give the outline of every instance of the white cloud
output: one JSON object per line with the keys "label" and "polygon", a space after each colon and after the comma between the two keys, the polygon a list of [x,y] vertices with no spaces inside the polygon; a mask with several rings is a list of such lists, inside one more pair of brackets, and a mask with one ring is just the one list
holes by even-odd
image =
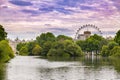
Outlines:
{"label": "white cloud", "polygon": [[[120,15],[119,11],[117,7],[113,5],[114,3],[114,2],[107,0],[104,1],[106,2],[101,2],[100,4],[100,1],[94,3],[90,5],[88,3],[82,4],[78,4],[80,5],[76,7],[66,6],[62,6],[60,7],[64,7],[64,9],[68,9],[73,11],[73,13],[69,14],[60,13],[59,11],[55,10],[54,10],[50,12],[42,13],[38,11],[41,4],[45,4],[49,6],[52,5],[59,6],[61,5],[56,5],[56,3],[52,1],[55,1],[53,0],[44,0],[38,1],[32,0],[30,1],[35,5],[22,7],[11,4],[6,0],[7,1],[2,0],[1,2],[0,0],[1,7],[7,6],[7,8],[4,8],[0,9],[0,11],[3,13],[0,13],[0,22],[5,28],[8,33],[10,33],[9,37],[15,37],[20,35],[25,37],[26,36],[31,35],[34,37],[40,33],[49,31],[52,32],[56,33],[55,30],[51,30],[50,28],[57,28],[61,29],[61,28],[70,30],[69,32],[65,32],[57,31],[60,33],[72,36],[73,37],[74,37],[76,30],[81,26],[85,24],[94,24],[99,27],[102,31],[111,31],[116,32],[119,28],[120,30]],[[30,10],[34,10],[39,12],[39,14],[32,15],[34,14],[31,13],[25,13],[20,10],[24,10],[22,9]],[[86,6],[93,7],[93,10],[86,9],[84,10],[81,9],[80,6]],[[101,4],[106,4],[103,6],[101,6]],[[45,25],[48,24],[50,25]],[[29,0],[25,0],[27,1]],[[114,30],[113,28],[114,26]],[[33,35],[34,33],[35,35]],[[110,12],[111,11],[113,12]],[[27,35],[24,35],[25,34]]]}

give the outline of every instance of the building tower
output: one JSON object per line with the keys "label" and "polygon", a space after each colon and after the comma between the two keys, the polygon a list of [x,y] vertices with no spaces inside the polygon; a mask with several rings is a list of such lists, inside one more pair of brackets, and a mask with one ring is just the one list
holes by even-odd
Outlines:
{"label": "building tower", "polygon": [[91,32],[89,31],[84,31],[84,33],[85,39],[89,38],[91,36]]}

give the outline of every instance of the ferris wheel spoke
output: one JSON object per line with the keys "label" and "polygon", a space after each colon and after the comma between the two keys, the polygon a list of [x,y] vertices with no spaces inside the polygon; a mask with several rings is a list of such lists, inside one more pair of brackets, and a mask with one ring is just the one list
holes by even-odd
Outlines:
{"label": "ferris wheel spoke", "polygon": [[[78,39],[80,35],[83,36],[82,34],[78,34],[85,28],[87,28],[87,31],[91,34],[91,31],[88,30],[90,28],[94,28],[97,32],[95,33],[100,33],[98,34],[102,35],[102,31],[100,30],[101,29],[96,26],[92,24],[86,24],[84,25],[79,28],[78,29],[75,36],[75,39]],[[84,32],[85,32],[85,31],[84,30]]]}

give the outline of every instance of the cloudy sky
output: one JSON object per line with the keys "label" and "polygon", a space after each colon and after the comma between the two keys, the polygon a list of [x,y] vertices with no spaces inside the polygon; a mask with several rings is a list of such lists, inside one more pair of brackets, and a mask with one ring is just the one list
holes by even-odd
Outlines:
{"label": "cloudy sky", "polygon": [[108,36],[109,35],[114,36],[115,32],[120,29],[120,0],[0,0],[0,24],[3,25],[8,33],[8,37],[12,39],[18,37],[21,39],[26,38],[24,39],[29,39],[34,38],[39,34],[45,32],[52,32],[56,35],[63,34],[69,36],[74,37],[75,34],[77,30],[81,26],[85,24],[93,24],[97,26],[103,32],[104,36]]}

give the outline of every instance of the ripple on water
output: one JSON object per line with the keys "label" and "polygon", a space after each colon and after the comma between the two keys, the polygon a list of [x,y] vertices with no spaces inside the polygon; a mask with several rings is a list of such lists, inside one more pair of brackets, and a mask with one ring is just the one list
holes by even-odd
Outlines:
{"label": "ripple on water", "polygon": [[119,79],[119,76],[120,74],[117,74],[117,73],[112,66],[104,66],[96,67],[93,65],[89,65],[81,64],[84,62],[71,61],[73,62],[66,62],[52,61],[52,62],[45,59],[36,58],[38,57],[36,56],[17,56],[8,63],[7,71],[7,75],[8,75],[6,80],[96,80],[94,79],[99,80],[110,80]]}

